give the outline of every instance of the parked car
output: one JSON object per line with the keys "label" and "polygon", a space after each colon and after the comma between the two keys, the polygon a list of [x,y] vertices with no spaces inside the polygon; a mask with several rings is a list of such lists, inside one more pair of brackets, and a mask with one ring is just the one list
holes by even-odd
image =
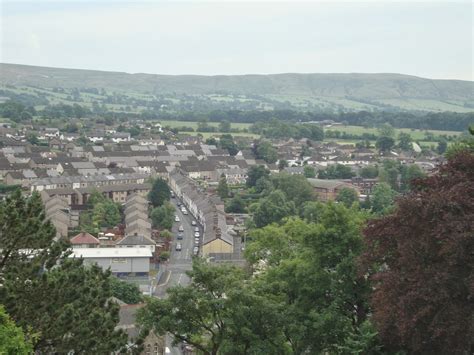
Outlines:
{"label": "parked car", "polygon": [[183,225],[180,225],[178,231],[180,232],[184,232],[184,228]]}
{"label": "parked car", "polygon": [[179,216],[175,215],[175,222],[179,222],[180,220]]}
{"label": "parked car", "polygon": [[181,233],[178,233],[177,238],[178,240],[182,240],[183,238],[183,233],[179,232]]}
{"label": "parked car", "polygon": [[196,255],[199,253],[199,247],[197,246],[196,245],[193,249],[193,254]]}
{"label": "parked car", "polygon": [[170,195],[172,199],[173,198],[175,197],[175,193],[172,191],[170,191]]}
{"label": "parked car", "polygon": [[194,220],[191,222],[192,226],[196,226],[197,224],[198,223]]}
{"label": "parked car", "polygon": [[200,237],[200,233],[199,232],[195,232],[194,235],[196,237]]}
{"label": "parked car", "polygon": [[176,251],[181,251],[182,250],[182,246],[181,243],[177,243],[176,246]]}
{"label": "parked car", "polygon": [[200,242],[199,239],[195,239],[194,242],[195,245],[199,245]]}
{"label": "parked car", "polygon": [[199,232],[199,227],[195,227],[194,230],[195,232]]}
{"label": "parked car", "polygon": [[187,210],[183,210],[182,212],[184,215],[188,215],[188,211]]}

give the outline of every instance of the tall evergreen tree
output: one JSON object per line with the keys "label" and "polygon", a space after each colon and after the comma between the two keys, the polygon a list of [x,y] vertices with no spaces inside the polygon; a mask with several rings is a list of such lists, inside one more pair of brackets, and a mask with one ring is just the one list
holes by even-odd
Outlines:
{"label": "tall evergreen tree", "polygon": [[0,290],[0,299],[13,320],[26,331],[31,331],[40,336],[34,347],[36,351],[48,353],[109,353],[119,349],[127,343],[124,332],[115,330],[118,320],[118,306],[111,301],[110,272],[104,272],[97,266],[85,267],[80,259],[69,259],[68,245],[61,241],[55,241],[55,231],[50,222],[46,221],[39,194],[35,193],[30,197],[24,197],[17,191],[0,203],[0,273],[3,278]]}
{"label": "tall evergreen tree", "polygon": [[149,200],[154,207],[158,207],[162,205],[165,201],[169,201],[171,197],[171,192],[168,185],[165,180],[161,178],[158,178],[153,181],[152,188],[148,195]]}

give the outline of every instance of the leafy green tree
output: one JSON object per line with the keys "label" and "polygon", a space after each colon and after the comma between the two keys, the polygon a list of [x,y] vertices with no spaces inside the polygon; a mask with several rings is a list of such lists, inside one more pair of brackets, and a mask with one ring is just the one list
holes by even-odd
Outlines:
{"label": "leafy green tree", "polygon": [[230,134],[223,134],[219,139],[219,145],[222,149],[226,149],[229,153],[231,156],[235,156],[239,151],[239,149],[237,145],[234,141],[233,136]]}
{"label": "leafy green tree", "polygon": [[378,175],[378,169],[376,166],[372,165],[369,165],[364,167],[359,170],[359,175],[364,178],[368,178],[372,179],[377,177]]}
{"label": "leafy green tree", "polygon": [[423,177],[426,175],[423,171],[419,166],[415,164],[411,164],[411,165],[401,167],[400,190],[403,192],[409,191],[411,189],[412,183],[413,180],[419,178]]}
{"label": "leafy green tree", "polygon": [[127,343],[127,337],[121,330],[114,330],[119,320],[118,306],[109,300],[111,296],[110,281],[110,271],[104,272],[97,266],[84,267],[81,259],[69,259],[67,251],[68,245],[63,242],[54,240],[56,233],[50,222],[46,221],[40,195],[35,193],[30,197],[23,197],[18,190],[0,202],[0,273],[3,279],[0,289],[0,298],[6,310],[20,327],[39,335],[38,341],[34,345],[34,350],[43,353],[108,353],[119,350]]}
{"label": "leafy green tree", "polygon": [[37,135],[34,133],[28,133],[26,138],[29,143],[33,145],[37,145],[39,144],[39,140]]}
{"label": "leafy green tree", "polygon": [[136,284],[124,281],[112,276],[110,280],[111,281],[112,295],[118,299],[128,304],[136,304],[142,302],[143,298],[139,288]]}
{"label": "leafy green tree", "polygon": [[372,207],[373,211],[378,214],[383,214],[389,211],[389,209],[393,206],[394,200],[396,193],[387,183],[382,182],[378,184],[373,188],[371,199]]}
{"label": "leafy green tree", "polygon": [[105,202],[107,199],[107,198],[103,196],[104,195],[97,190],[94,190],[90,195],[87,201],[87,203],[93,207],[96,205],[96,204]]}
{"label": "leafy green tree", "polygon": [[174,206],[170,202],[165,202],[161,207],[155,207],[152,211],[150,215],[154,227],[162,229],[171,229],[173,225],[174,220],[175,210]]}
{"label": "leafy green tree", "polygon": [[277,151],[269,141],[261,141],[256,145],[255,152],[258,159],[262,159],[266,162],[270,164],[274,163],[278,160],[278,156]]}
{"label": "leafy green tree", "polygon": [[288,161],[284,159],[280,159],[278,162],[278,168],[280,171],[289,166]]}
{"label": "leafy green tree", "polygon": [[225,211],[228,213],[246,213],[246,206],[245,202],[240,195],[236,195],[236,196],[229,200],[225,206]]}
{"label": "leafy green tree", "polygon": [[413,148],[412,143],[412,139],[410,134],[404,132],[400,132],[398,138],[399,142],[398,144],[399,148],[405,151],[411,151]]}
{"label": "leafy green tree", "polygon": [[377,128],[379,136],[390,137],[392,138],[395,137],[395,130],[392,125],[388,123],[384,123],[384,124]]}
{"label": "leafy green tree", "polygon": [[347,187],[343,187],[339,192],[335,200],[343,204],[347,207],[349,208],[356,202],[358,202],[358,194],[356,190],[352,188]]}
{"label": "leafy green tree", "polygon": [[31,340],[26,337],[22,329],[16,326],[13,320],[6,313],[4,307],[0,305],[0,354],[11,355],[28,355],[33,353],[33,346]]}
{"label": "leafy green tree", "polygon": [[[280,227],[273,225],[252,232],[246,247],[246,256],[253,268],[259,270],[255,288],[263,293],[269,301],[277,302],[283,319],[283,331],[293,354],[301,354],[338,353],[338,347],[345,346],[352,348],[362,347],[372,354],[377,349],[376,332],[368,332],[366,326],[368,307],[367,301],[370,290],[368,282],[358,274],[357,260],[363,250],[360,229],[365,217],[359,212],[345,207],[341,204],[330,203],[325,205],[321,204],[317,223],[306,223],[300,220],[289,220]],[[262,263],[266,266],[261,268]]]}
{"label": "leafy green tree", "polygon": [[[185,287],[178,286],[168,289],[168,297],[164,299],[151,298],[147,300],[147,304],[145,308],[139,311],[138,320],[145,327],[154,331],[158,334],[171,334],[176,342],[186,342],[205,354],[210,354],[214,355],[222,352],[223,347],[235,349],[239,344],[232,343],[232,338],[238,338],[242,324],[246,320],[242,313],[250,305],[254,311],[255,298],[250,300],[254,302],[244,302],[241,290],[246,290],[244,281],[245,275],[242,270],[234,266],[227,265],[221,266],[212,266],[196,258],[193,262],[193,270],[187,273],[191,279],[190,285]],[[254,314],[252,319],[256,319]],[[262,332],[266,329],[262,327]],[[252,334],[247,334],[248,338]],[[229,351],[223,353],[233,353]]]}
{"label": "leafy green tree", "polygon": [[304,176],[307,178],[314,178],[316,177],[316,173],[315,168],[307,165],[303,167],[304,171]]}
{"label": "leafy green tree", "polygon": [[389,184],[391,188],[395,190],[399,190],[400,185],[399,184],[399,168],[393,167],[381,167],[379,170],[379,181],[382,182]]}
{"label": "leafy green tree", "polygon": [[438,143],[437,148],[437,153],[441,155],[445,153],[447,149],[448,145],[446,140],[445,139],[441,139]]}
{"label": "leafy green tree", "polygon": [[381,136],[379,137],[378,137],[375,145],[377,149],[379,149],[380,152],[389,152],[395,145],[395,141],[392,137],[386,136]]}
{"label": "leafy green tree", "polygon": [[267,177],[270,175],[270,171],[262,165],[253,165],[248,169],[247,176],[246,185],[249,187],[254,187],[259,179],[262,177]]}
{"label": "leafy green tree", "polygon": [[153,182],[151,191],[149,192],[148,197],[149,200],[154,207],[158,207],[164,204],[165,201],[169,201],[171,197],[171,193],[168,185],[164,179],[160,178],[156,178]]}
{"label": "leafy green tree", "polygon": [[169,241],[170,240],[172,239],[173,235],[170,231],[165,229],[166,230],[161,231],[160,236],[165,239]]}
{"label": "leafy green tree", "polygon": [[327,168],[323,170],[319,171],[318,177],[321,179],[349,179],[356,175],[355,174],[349,166],[347,166],[340,164],[334,164],[336,165],[332,165]]}
{"label": "leafy green tree", "polygon": [[205,118],[200,120],[199,120],[196,131],[197,130],[199,132],[209,132],[209,127],[210,129],[209,123],[209,119]]}
{"label": "leafy green tree", "polygon": [[270,192],[274,190],[274,186],[270,178],[271,177],[263,176],[262,177],[258,179],[255,185],[255,192],[260,194],[264,196],[268,195]]}
{"label": "leafy green tree", "polygon": [[274,190],[266,197],[262,199],[257,203],[253,207],[254,211],[253,215],[253,219],[257,227],[262,227],[269,224],[280,221],[284,218],[295,214],[295,203],[292,201],[288,201],[284,193],[280,190]]}
{"label": "leafy green tree", "polygon": [[220,120],[218,127],[220,132],[226,132],[226,133],[231,131],[231,125],[230,121],[226,120],[222,120],[221,122]]}
{"label": "leafy green tree", "polygon": [[208,138],[207,138],[205,142],[208,145],[212,145],[217,146],[218,144],[218,140],[217,142],[216,138],[212,137]]}
{"label": "leafy green tree", "polygon": [[298,175],[292,175],[284,172],[282,173],[276,174],[271,177],[272,184],[275,189],[279,189],[284,193],[287,200],[294,202],[296,206],[301,206],[305,202],[314,199],[313,189],[311,185],[304,176]]}
{"label": "leafy green tree", "polygon": [[218,184],[217,191],[218,194],[221,199],[224,199],[228,197],[229,195],[229,189],[225,175],[222,175],[220,179]]}
{"label": "leafy green tree", "polygon": [[94,227],[98,229],[102,227],[107,227],[105,228],[113,227],[120,223],[122,219],[120,211],[119,206],[110,199],[106,199],[105,202],[96,203],[92,211],[92,223]]}

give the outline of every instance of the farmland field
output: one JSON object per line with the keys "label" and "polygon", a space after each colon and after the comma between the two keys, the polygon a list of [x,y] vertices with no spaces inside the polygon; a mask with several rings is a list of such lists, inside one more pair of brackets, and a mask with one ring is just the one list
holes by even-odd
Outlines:
{"label": "farmland field", "polygon": [[[425,136],[425,133],[431,133],[436,137],[442,135],[453,136],[457,136],[461,134],[461,132],[455,131],[428,130],[413,129],[404,128],[394,128],[397,136],[400,132],[404,132],[410,134],[413,140],[424,140]],[[364,133],[370,133],[377,134],[377,128],[366,128],[361,126],[339,125],[334,126],[325,128],[325,131],[331,130],[332,131],[336,131],[345,132],[349,134],[355,134],[360,135]]]}
{"label": "farmland field", "polygon": [[[161,121],[156,121],[161,123],[163,127],[168,126],[171,128],[180,127],[187,126],[185,127],[190,127],[197,130],[198,122],[194,121],[177,121],[159,120]],[[231,128],[244,129],[248,129],[251,125],[252,124],[246,123],[231,123]],[[219,123],[217,122],[208,122],[208,125],[211,126],[218,127]]]}

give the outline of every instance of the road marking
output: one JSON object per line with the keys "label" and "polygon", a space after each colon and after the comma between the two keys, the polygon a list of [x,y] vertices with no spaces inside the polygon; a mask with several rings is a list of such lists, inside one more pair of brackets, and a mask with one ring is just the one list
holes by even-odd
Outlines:
{"label": "road marking", "polygon": [[176,284],[180,285],[180,284],[183,274],[181,273],[178,279],[178,283]]}
{"label": "road marking", "polygon": [[186,254],[185,259],[188,259],[189,257],[189,249],[186,249]]}
{"label": "road marking", "polygon": [[162,284],[157,285],[157,287],[159,287],[166,286],[168,283],[170,279],[172,272],[171,270],[167,270],[168,272],[168,276],[165,282]]}

